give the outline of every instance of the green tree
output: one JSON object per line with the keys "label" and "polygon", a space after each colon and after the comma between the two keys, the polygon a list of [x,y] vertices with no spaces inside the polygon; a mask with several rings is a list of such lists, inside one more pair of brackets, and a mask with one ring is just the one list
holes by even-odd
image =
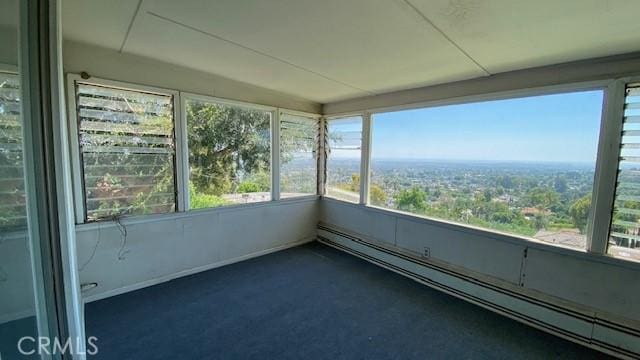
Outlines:
{"label": "green tree", "polygon": [[558,194],[554,189],[547,187],[533,187],[527,194],[527,200],[529,205],[541,209],[548,209],[555,205],[559,202],[559,198]]}
{"label": "green tree", "polygon": [[383,206],[386,204],[387,200],[387,196],[382,187],[376,184],[371,184],[370,191],[370,203],[376,206]]}
{"label": "green tree", "polygon": [[200,102],[190,102],[187,107],[187,117],[189,156],[189,161],[191,168],[191,178],[197,191],[218,196],[236,191],[241,182],[253,174],[269,172],[270,154],[270,117],[269,113],[232,106]]}
{"label": "green tree", "polygon": [[425,211],[427,207],[426,199],[427,193],[419,187],[415,186],[413,188],[401,190],[395,199],[397,208],[404,211],[421,213]]}
{"label": "green tree", "polygon": [[589,214],[591,203],[591,195],[587,195],[575,201],[570,207],[569,210],[569,214],[575,227],[578,228],[581,233],[584,233],[586,229]]}

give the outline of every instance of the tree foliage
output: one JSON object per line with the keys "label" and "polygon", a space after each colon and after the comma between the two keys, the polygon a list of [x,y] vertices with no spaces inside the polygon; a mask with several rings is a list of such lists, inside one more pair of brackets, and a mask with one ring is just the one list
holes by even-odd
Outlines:
{"label": "tree foliage", "polygon": [[427,204],[426,200],[427,194],[425,191],[418,187],[411,187],[413,188],[402,190],[396,197],[397,209],[410,212],[423,212],[427,209]]}
{"label": "tree foliage", "polygon": [[[187,119],[189,155],[191,178],[196,191],[217,196],[237,191],[241,183],[253,174],[268,173],[270,161],[270,114],[266,112],[253,110],[232,106],[200,102],[190,102],[187,108]],[[255,189],[259,191],[265,187],[257,184]],[[249,192],[246,184],[242,190]]]}
{"label": "tree foliage", "polygon": [[570,206],[569,210],[569,214],[571,217],[576,228],[578,228],[581,233],[585,232],[590,209],[591,205],[591,195],[586,195],[575,202]]}

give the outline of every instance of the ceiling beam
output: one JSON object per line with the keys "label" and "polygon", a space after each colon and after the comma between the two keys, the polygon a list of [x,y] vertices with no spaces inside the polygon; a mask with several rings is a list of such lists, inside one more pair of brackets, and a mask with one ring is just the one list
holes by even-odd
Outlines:
{"label": "ceiling beam", "polygon": [[584,60],[495,74],[485,77],[386,93],[324,104],[322,114],[327,115],[345,114],[364,111],[373,111],[385,109],[419,107],[458,98],[473,97],[551,86],[575,83],[600,81],[629,76],[635,76],[640,74],[640,51],[628,54]]}

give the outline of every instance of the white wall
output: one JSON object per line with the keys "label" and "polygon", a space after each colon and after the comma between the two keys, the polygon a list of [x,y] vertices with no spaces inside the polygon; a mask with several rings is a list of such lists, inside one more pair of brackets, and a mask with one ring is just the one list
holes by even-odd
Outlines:
{"label": "white wall", "polygon": [[89,45],[67,41],[63,45],[64,67],[65,73],[79,73],[84,71],[95,77],[132,83],[171,89],[246,102],[314,113],[319,113],[321,109],[320,104],[290,95],[229,79],[216,75],[162,62],[156,60]]}
{"label": "white wall", "polygon": [[2,51],[0,51],[0,64],[11,65],[17,66],[18,62],[18,57],[17,50],[18,48],[17,39],[18,41],[16,28],[4,26],[0,26],[0,44],[2,44]]}
{"label": "white wall", "polygon": [[451,268],[508,289],[525,293],[541,299],[557,303],[585,313],[596,313],[600,318],[640,328],[640,264],[605,257],[553,246],[490,232],[363,206],[322,198],[320,208],[320,221],[330,224],[361,235],[365,238],[383,243],[418,256],[423,255],[425,246],[430,248],[430,260],[445,264]]}
{"label": "white wall", "polygon": [[31,261],[27,236],[26,232],[17,232],[12,234],[3,234],[4,238],[0,238],[0,324],[20,318],[35,315],[34,310],[33,282],[31,265]]}
{"label": "white wall", "polygon": [[[138,221],[123,222],[127,232],[127,239],[122,260],[118,255],[122,246],[122,233],[114,223],[106,223],[79,225],[77,231],[78,261],[80,267],[84,267],[80,272],[81,283],[98,283],[97,287],[83,294],[88,301],[121,293],[247,258],[315,239],[318,210],[317,197],[295,200],[286,200],[261,204],[204,210],[156,217],[142,218]],[[95,248],[95,255],[90,259]]]}

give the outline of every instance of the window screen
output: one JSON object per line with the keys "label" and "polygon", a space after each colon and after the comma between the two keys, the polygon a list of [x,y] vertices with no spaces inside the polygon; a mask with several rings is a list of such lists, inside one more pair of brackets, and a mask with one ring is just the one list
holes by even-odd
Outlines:
{"label": "window screen", "polygon": [[26,228],[26,205],[23,171],[22,135],[19,75],[15,74],[0,72],[0,193],[0,229],[8,230]]}
{"label": "window screen", "polygon": [[609,241],[608,252],[613,256],[640,261],[640,84],[627,86],[626,93],[622,137],[619,161],[619,165],[613,214]]}
{"label": "window screen", "polygon": [[360,184],[360,168],[362,137],[362,117],[353,117],[328,120],[327,129],[326,141],[328,149],[326,166],[327,166],[326,196],[327,196],[350,202],[359,202]]}
{"label": "window screen", "polygon": [[87,222],[124,215],[163,213],[174,211],[176,200],[174,168],[175,160],[173,106],[173,96],[80,83],[76,87],[79,142],[84,184],[85,215]]}
{"label": "window screen", "polygon": [[318,120],[314,118],[287,114],[282,114],[280,118],[280,157],[281,161],[280,176],[280,181],[281,197],[283,198],[315,194],[317,193],[317,151]]}

